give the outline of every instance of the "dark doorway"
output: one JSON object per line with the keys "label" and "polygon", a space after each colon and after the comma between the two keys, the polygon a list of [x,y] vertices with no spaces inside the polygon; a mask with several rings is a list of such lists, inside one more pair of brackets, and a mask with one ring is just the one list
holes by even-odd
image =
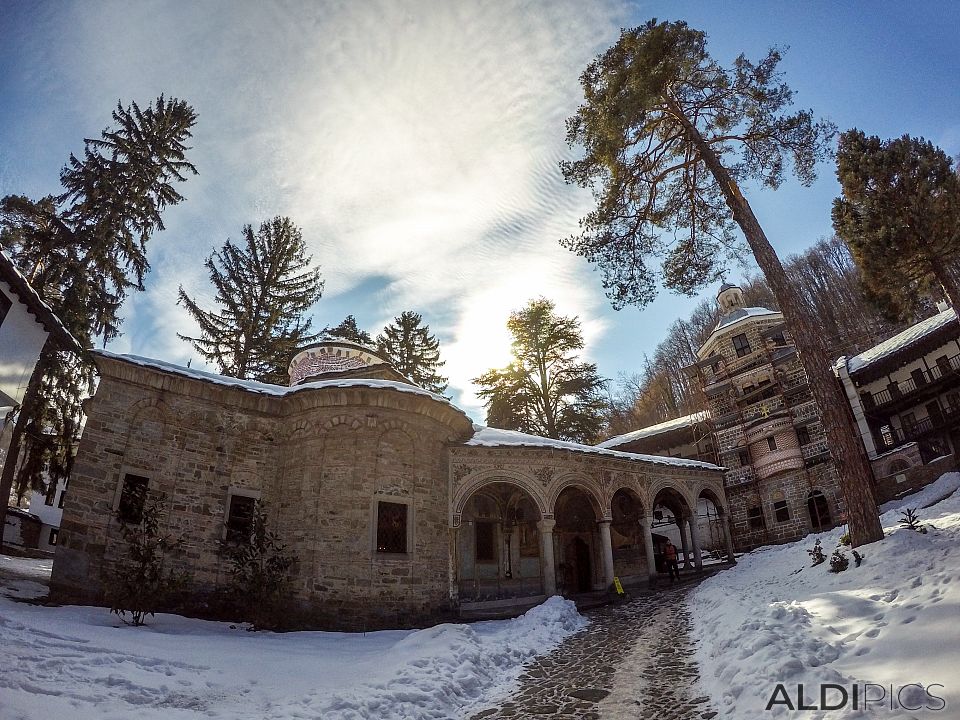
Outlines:
{"label": "dark doorway", "polygon": [[589,546],[581,537],[575,537],[568,547],[568,560],[572,565],[572,575],[577,592],[589,592],[592,588],[592,573],[590,551]]}
{"label": "dark doorway", "polygon": [[822,531],[830,528],[832,524],[830,515],[829,506],[826,498],[821,491],[813,491],[808,497],[808,511],[812,528],[817,531]]}

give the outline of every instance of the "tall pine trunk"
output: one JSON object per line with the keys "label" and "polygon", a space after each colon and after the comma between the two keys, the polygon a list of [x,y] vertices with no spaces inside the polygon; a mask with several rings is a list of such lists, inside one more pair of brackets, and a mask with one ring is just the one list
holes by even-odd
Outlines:
{"label": "tall pine trunk", "polygon": [[715,152],[676,105],[671,110],[684,127],[703,160],[717,181],[736,222],[743,232],[757,263],[779,304],[787,325],[793,335],[798,356],[806,372],[811,391],[820,408],[824,429],[845,499],[850,537],[853,547],[883,539],[873,487],[873,475],[848,408],[848,401],[832,371],[833,360],[829,356],[823,335],[804,313],[802,299],[787,277],[781,263],[747,201]]}

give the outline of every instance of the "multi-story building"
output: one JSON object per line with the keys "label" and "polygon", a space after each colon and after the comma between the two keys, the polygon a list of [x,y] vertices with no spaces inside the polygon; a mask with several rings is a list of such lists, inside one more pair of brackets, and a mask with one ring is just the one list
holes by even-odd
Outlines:
{"label": "multi-story building", "polygon": [[953,309],[941,304],[938,314],[912,326],[883,342],[855,356],[840,358],[834,367],[845,389],[876,479],[878,500],[882,502],[915,489],[956,468],[956,455],[960,447],[960,324]]}
{"label": "multi-story building", "polygon": [[724,479],[729,502],[734,541],[738,549],[748,549],[763,544],[793,540],[808,533],[833,527],[843,518],[843,499],[816,403],[780,312],[760,307],[746,307],[741,288],[724,283],[716,299],[723,313],[716,328],[697,353],[698,362],[687,369],[703,392],[719,464],[727,468]]}

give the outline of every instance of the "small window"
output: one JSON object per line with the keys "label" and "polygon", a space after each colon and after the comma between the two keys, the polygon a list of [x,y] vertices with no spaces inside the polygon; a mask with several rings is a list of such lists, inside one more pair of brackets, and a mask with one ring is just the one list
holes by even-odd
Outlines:
{"label": "small window", "polygon": [[495,546],[495,527],[493,522],[476,522],[475,527],[475,545],[476,547],[475,558],[477,562],[494,562],[496,559]]}
{"label": "small window", "polygon": [[914,413],[910,412],[905,414],[901,418],[902,426],[906,432],[911,432],[915,430],[917,425],[916,417]]}
{"label": "small window", "polygon": [[136,524],[140,523],[147,494],[149,479],[146,477],[127,473],[124,477],[122,489],[117,510],[117,516],[120,521],[127,524]]}
{"label": "small window", "polygon": [[58,528],[54,528],[49,531],[48,544],[56,546],[58,540],[59,530]]}
{"label": "small window", "polygon": [[774,436],[770,436],[766,438],[769,451],[773,451],[777,450],[777,444],[776,440]]}
{"label": "small window", "polygon": [[790,518],[789,510],[786,501],[781,500],[774,503],[773,506],[775,518],[777,522],[787,522]]}
{"label": "small window", "polygon": [[748,340],[746,334],[739,334],[732,338],[733,345],[738,357],[743,357],[747,355],[752,351]]}
{"label": "small window", "polygon": [[55,486],[52,490],[47,493],[45,497],[44,504],[51,507],[54,505],[56,494],[56,489]]}
{"label": "small window", "polygon": [[377,507],[377,525],[376,548],[378,553],[401,554],[407,552],[407,511],[408,507],[406,504],[380,501]]}
{"label": "small window", "polygon": [[62,509],[64,505],[65,496],[66,494],[66,490],[64,490],[59,493],[59,499],[57,505],[58,508]]}
{"label": "small window", "polygon": [[738,459],[741,466],[747,466],[751,464],[751,458],[748,450],[742,449],[738,451]]}
{"label": "small window", "polygon": [[785,337],[783,331],[780,331],[770,336],[776,346],[785,346],[786,342]]}
{"label": "small window", "polygon": [[1,326],[7,314],[12,306],[12,301],[7,297],[5,293],[0,292],[0,324]]}
{"label": "small window", "polygon": [[765,524],[761,507],[757,506],[748,509],[748,519],[750,528],[754,530],[763,529],[765,528]]}
{"label": "small window", "polygon": [[805,425],[801,427],[797,428],[797,434],[798,440],[800,445],[805,445],[810,444],[811,438],[809,430]]}
{"label": "small window", "polygon": [[253,521],[258,497],[236,494],[230,494],[226,522],[226,532],[225,539],[229,542],[242,543],[249,542],[253,531]]}

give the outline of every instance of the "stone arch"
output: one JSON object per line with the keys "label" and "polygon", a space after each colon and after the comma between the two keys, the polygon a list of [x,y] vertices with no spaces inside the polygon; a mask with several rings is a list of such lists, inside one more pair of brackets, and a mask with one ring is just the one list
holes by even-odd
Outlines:
{"label": "stone arch", "polygon": [[526,492],[534,501],[542,518],[552,516],[541,486],[536,481],[534,477],[525,474],[514,470],[500,469],[481,469],[465,476],[451,498],[451,527],[459,527],[461,515],[467,502],[476,491],[485,485],[500,482],[515,485]]}
{"label": "stone arch", "polygon": [[684,501],[687,509],[696,508],[696,500],[687,487],[678,480],[672,478],[662,477],[658,477],[652,482],[647,491],[645,506],[652,512],[655,506],[657,498],[665,489],[677,494]]}
{"label": "stone arch", "polygon": [[648,559],[647,540],[645,534],[650,535],[644,519],[647,513],[641,493],[629,483],[618,483],[618,487],[612,492],[610,503],[610,538],[614,567],[614,574],[622,580],[649,576],[649,568],[651,563]]}
{"label": "stone arch", "polygon": [[898,457],[891,460],[887,466],[886,471],[883,475],[892,475],[904,472],[909,469],[910,469],[911,465],[908,460],[902,457]]}
{"label": "stone arch", "polygon": [[355,430],[363,426],[364,423],[359,419],[347,414],[339,414],[331,417],[324,421],[321,428],[325,431],[330,431],[339,426],[343,426],[352,430]]}
{"label": "stone arch", "polygon": [[721,517],[726,515],[727,511],[726,504],[725,495],[712,485],[704,484],[699,487],[696,492],[696,497],[699,505],[700,498],[705,498],[711,502],[716,508],[718,513]]}
{"label": "stone arch", "polygon": [[608,505],[604,500],[598,486],[599,484],[592,478],[580,472],[569,472],[561,475],[554,480],[549,489],[547,499],[547,505],[550,515],[554,515],[556,504],[561,494],[568,488],[577,488],[583,491],[590,501],[596,515],[596,519],[600,520],[609,517],[607,513]]}

